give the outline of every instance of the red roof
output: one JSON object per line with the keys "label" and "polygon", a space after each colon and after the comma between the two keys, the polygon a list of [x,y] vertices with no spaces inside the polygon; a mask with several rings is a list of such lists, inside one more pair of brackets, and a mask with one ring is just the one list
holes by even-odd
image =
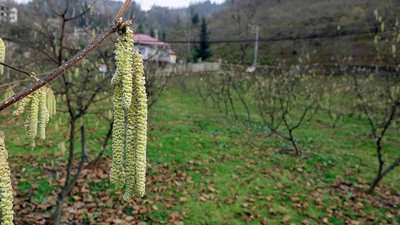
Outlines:
{"label": "red roof", "polygon": [[135,34],[133,40],[134,38],[134,43],[149,45],[153,45],[170,46],[170,44],[160,41],[146,34]]}

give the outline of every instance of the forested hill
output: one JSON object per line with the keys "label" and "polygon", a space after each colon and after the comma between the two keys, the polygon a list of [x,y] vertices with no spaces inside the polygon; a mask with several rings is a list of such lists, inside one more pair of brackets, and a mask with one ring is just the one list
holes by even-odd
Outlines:
{"label": "forested hill", "polygon": [[[331,58],[338,55],[342,57],[352,56],[354,64],[362,64],[375,57],[375,53],[371,35],[378,25],[373,15],[374,10],[378,9],[382,15],[388,15],[388,8],[392,12],[398,11],[400,3],[394,1],[368,0],[246,0],[230,0],[208,19],[210,36],[210,40],[219,42],[212,44],[214,60],[222,59],[232,62],[244,62],[250,64],[253,59],[253,43],[243,42],[245,40],[254,40],[255,35],[250,32],[249,25],[260,25],[260,63],[265,64],[273,64],[277,59],[296,60],[299,56],[315,50],[321,63],[332,64],[337,60]],[[187,30],[187,26],[174,27],[169,33],[168,39],[172,41],[187,39],[182,30]],[[186,46],[180,43],[174,46],[182,56],[187,51]],[[198,29],[193,29],[194,35],[192,40],[198,40]]]}
{"label": "forested hill", "polygon": [[[141,10],[139,5],[133,2],[126,14],[126,18],[135,18],[135,28],[137,32],[146,33],[158,33],[158,38],[165,37],[166,41],[172,42],[172,47],[178,54],[179,59],[185,59],[191,56],[188,52],[187,39],[192,43],[189,49],[192,55],[194,46],[199,39],[200,21],[202,16],[207,19],[209,34],[213,56],[211,60],[220,60],[251,64],[253,59],[254,34],[250,32],[249,25],[256,25],[260,27],[259,64],[275,64],[277,59],[284,59],[290,61],[294,61],[300,56],[315,50],[320,63],[329,64],[334,64],[338,58],[352,57],[354,64],[361,64],[370,63],[375,56],[375,50],[372,44],[372,34],[378,25],[373,15],[374,10],[378,9],[383,16],[390,16],[390,12],[398,12],[400,8],[400,2],[392,0],[253,0],[228,0],[223,4],[219,5],[209,1],[193,4],[186,8],[171,8],[155,6],[147,11]],[[94,13],[77,21],[82,27],[93,26],[100,30],[107,26],[108,22],[115,14],[123,2],[112,0],[96,0]],[[79,13],[79,10],[93,4],[93,0],[82,0],[76,7],[75,14]],[[63,4],[64,1],[56,0],[55,3]],[[197,16],[197,23],[193,23],[193,18]],[[51,17],[50,9],[47,16]]]}
{"label": "forested hill", "polygon": [[[387,16],[389,8],[391,12],[399,12],[399,1],[365,0],[247,0],[242,0],[229,5],[224,9],[216,13],[209,22],[210,34],[212,40],[246,39],[254,39],[254,34],[250,33],[248,28],[250,24],[260,26],[260,39],[265,41],[260,44],[261,62],[265,64],[272,63],[276,58],[295,59],[306,51],[316,50],[320,61],[322,57],[322,63],[333,63],[332,59],[333,53],[345,56],[351,56],[356,64],[374,57],[374,50],[370,33],[374,31],[377,24],[373,15],[374,10],[378,9],[382,15]],[[240,60],[242,54],[241,48],[247,50],[243,60],[249,64],[253,58],[253,43],[247,44],[231,43],[214,45],[214,58],[221,58],[236,61]]]}

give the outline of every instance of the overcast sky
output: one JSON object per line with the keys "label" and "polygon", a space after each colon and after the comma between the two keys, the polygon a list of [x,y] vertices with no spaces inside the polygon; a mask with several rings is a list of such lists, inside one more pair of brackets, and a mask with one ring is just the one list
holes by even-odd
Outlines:
{"label": "overcast sky", "polygon": [[[189,6],[190,3],[203,2],[206,0],[137,0],[136,2],[140,4],[141,4],[142,8],[146,10],[150,9],[154,4],[159,6],[174,7],[178,7]],[[214,2],[221,3],[225,0],[211,0],[211,2]]]}
{"label": "overcast sky", "polygon": [[[159,6],[172,7],[181,7],[188,6],[190,3],[203,2],[206,0],[136,0],[137,3],[141,4],[142,8],[142,9],[147,10],[151,8],[154,4]],[[211,2],[214,2],[221,3],[225,0],[211,0]],[[31,0],[29,0],[14,0],[17,2],[27,2]],[[121,1],[123,0],[119,0]]]}

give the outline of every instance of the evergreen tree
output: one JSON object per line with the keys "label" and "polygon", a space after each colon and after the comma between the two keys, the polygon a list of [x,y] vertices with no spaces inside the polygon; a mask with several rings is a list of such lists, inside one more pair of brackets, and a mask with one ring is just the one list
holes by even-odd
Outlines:
{"label": "evergreen tree", "polygon": [[144,34],[145,32],[145,30],[143,24],[142,23],[140,24],[139,25],[137,32],[137,33]]}
{"label": "evergreen tree", "polygon": [[151,27],[150,31],[150,35],[151,37],[155,37],[155,32],[153,27]]}
{"label": "evergreen tree", "polygon": [[166,32],[163,28],[161,36],[161,41],[165,42],[166,40]]}
{"label": "evergreen tree", "polygon": [[192,25],[197,26],[198,22],[199,24],[200,19],[199,18],[199,14],[198,13],[194,13],[192,16],[192,22],[191,20],[192,24]]}
{"label": "evergreen tree", "polygon": [[195,59],[202,58],[200,59],[205,60],[211,57],[212,55],[210,47],[209,35],[207,26],[207,22],[205,18],[203,16],[200,32],[200,43],[195,49]]}

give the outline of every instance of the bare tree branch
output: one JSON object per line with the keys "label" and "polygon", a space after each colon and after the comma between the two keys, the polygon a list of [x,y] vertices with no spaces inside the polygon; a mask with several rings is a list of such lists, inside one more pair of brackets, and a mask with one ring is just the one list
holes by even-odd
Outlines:
{"label": "bare tree branch", "polygon": [[119,11],[112,24],[110,24],[106,31],[105,31],[94,40],[87,46],[77,54],[66,62],[66,63],[54,70],[48,75],[27,87],[14,95],[0,104],[0,112],[18,101],[28,95],[47,84],[56,78],[63,74],[74,65],[81,60],[102,43],[106,39],[113,33],[117,30],[119,20],[126,11],[128,7],[132,0],[126,0],[125,2]]}
{"label": "bare tree branch", "polygon": [[81,17],[88,13],[93,6],[94,5],[96,4],[97,0],[94,0],[93,5],[87,8],[81,13],[79,15],[68,18],[66,18],[66,21],[68,21],[76,19]]}
{"label": "bare tree branch", "polygon": [[36,80],[37,81],[39,80],[34,74],[33,72],[23,71],[25,70],[19,69],[17,68],[4,63],[0,62],[0,65],[2,65],[9,68],[21,73],[22,73]]}

